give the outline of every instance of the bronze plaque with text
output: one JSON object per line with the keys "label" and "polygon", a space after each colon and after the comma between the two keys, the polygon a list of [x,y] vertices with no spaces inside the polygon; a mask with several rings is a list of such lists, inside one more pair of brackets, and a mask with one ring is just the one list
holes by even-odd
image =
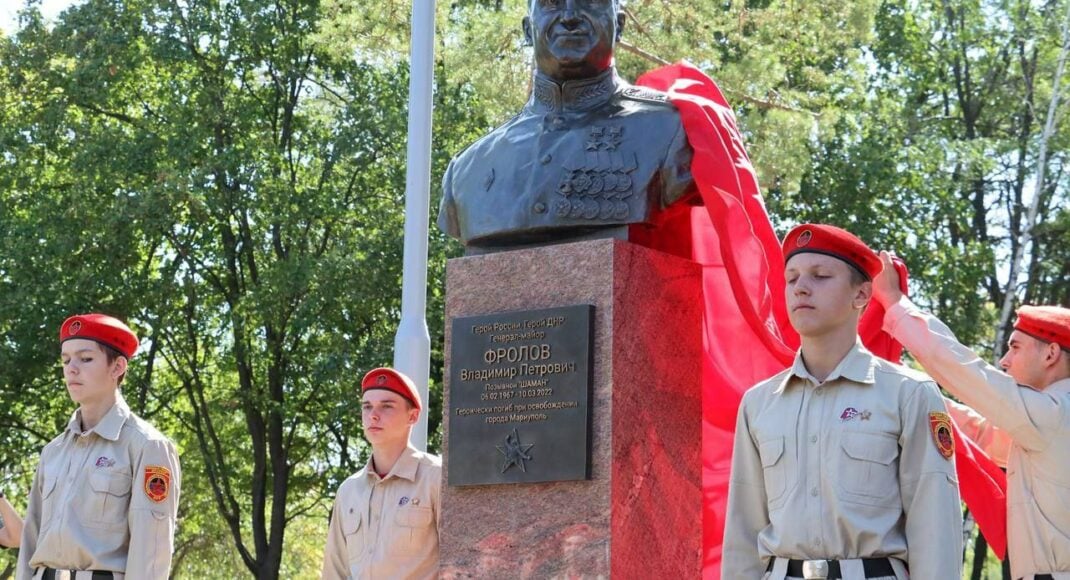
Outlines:
{"label": "bronze plaque with text", "polygon": [[590,475],[589,395],[592,378],[591,355],[593,305],[578,305],[548,309],[502,313],[452,319],[448,464],[448,485],[469,485],[540,482],[587,479]]}

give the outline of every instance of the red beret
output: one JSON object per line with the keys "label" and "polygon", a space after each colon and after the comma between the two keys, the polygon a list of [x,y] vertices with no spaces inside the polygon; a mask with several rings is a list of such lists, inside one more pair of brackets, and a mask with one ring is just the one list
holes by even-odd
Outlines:
{"label": "red beret", "polygon": [[835,226],[820,224],[802,224],[791,230],[784,239],[782,247],[785,262],[796,254],[806,252],[825,254],[844,261],[872,280],[882,271],[883,266],[878,255],[860,239],[851,233]]}
{"label": "red beret", "polygon": [[126,324],[115,318],[107,315],[91,313],[71,316],[62,325],[60,331],[60,343],[73,339],[88,339],[110,347],[118,351],[128,359],[133,357],[137,350],[139,342],[137,337]]}
{"label": "red beret", "polygon": [[420,396],[412,381],[404,374],[394,369],[384,367],[371,370],[365,375],[362,381],[362,392],[377,389],[389,390],[408,400],[418,409],[422,408]]}
{"label": "red beret", "polygon": [[1045,342],[1055,342],[1063,349],[1070,350],[1070,309],[1056,306],[1034,306],[1024,305],[1018,309],[1014,328]]}

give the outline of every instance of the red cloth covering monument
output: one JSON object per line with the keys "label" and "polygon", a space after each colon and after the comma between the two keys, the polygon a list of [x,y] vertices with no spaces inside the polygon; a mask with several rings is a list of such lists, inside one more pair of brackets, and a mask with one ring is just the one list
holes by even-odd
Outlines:
{"label": "red cloth covering monument", "polygon": [[[702,444],[704,513],[703,530],[703,575],[707,580],[720,578],[720,548],[723,535],[733,434],[738,406],[744,390],[791,365],[800,340],[789,324],[785,307],[783,261],[779,242],[767,215],[754,170],[746,152],[732,109],[714,82],[693,65],[679,62],[644,74],[636,83],[666,92],[677,107],[694,154],[692,170],[704,207],[680,205],[663,214],[658,228],[651,230],[633,226],[630,238],[638,243],[694,260],[703,266],[704,280],[703,440]],[[990,546],[1003,558],[1006,544],[1005,475],[984,453],[955,429],[958,473],[962,495]],[[878,356],[898,362],[903,348],[881,329],[884,309],[872,301],[861,320],[859,332],[866,347]],[[905,268],[901,268],[901,278],[906,285]]]}

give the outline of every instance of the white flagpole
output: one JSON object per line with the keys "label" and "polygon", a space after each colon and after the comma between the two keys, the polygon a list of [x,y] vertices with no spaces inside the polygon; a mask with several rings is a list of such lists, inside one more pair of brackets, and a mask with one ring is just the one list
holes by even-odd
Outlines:
{"label": "white flagpole", "polygon": [[426,450],[430,339],[426,319],[426,294],[432,114],[432,93],[435,17],[435,0],[413,0],[411,30],[406,190],[401,319],[394,343],[394,367],[411,378],[419,390],[425,408],[411,434],[411,442],[418,450]]}

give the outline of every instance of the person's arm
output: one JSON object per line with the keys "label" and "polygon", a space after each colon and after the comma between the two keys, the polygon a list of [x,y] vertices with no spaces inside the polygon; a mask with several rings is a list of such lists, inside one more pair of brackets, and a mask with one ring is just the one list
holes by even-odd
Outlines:
{"label": "person's arm", "polygon": [[346,580],[349,576],[347,549],[342,520],[343,516],[341,512],[342,489],[340,489],[332,510],[329,526],[327,541],[324,554],[324,560],[321,575],[321,580]]}
{"label": "person's arm", "polygon": [[1061,429],[1066,408],[1064,400],[1029,388],[1020,387],[1013,378],[984,361],[970,349],[959,343],[948,327],[935,317],[921,311],[898,290],[898,278],[888,253],[882,251],[881,258],[885,265],[884,270],[874,281],[874,296],[887,310],[884,321],[884,329],[907,348],[933,378],[957,398],[975,410],[1008,435],[1019,445],[1030,450],[1043,450],[1052,440],[1051,435]]}
{"label": "person's arm", "polygon": [[171,441],[157,439],[146,442],[135,470],[128,519],[130,538],[125,575],[130,578],[149,579],[165,579],[169,577],[173,551],[181,478],[179,459]]}
{"label": "person's arm", "polygon": [[1013,441],[1007,433],[997,427],[971,408],[945,397],[944,401],[948,412],[954,422],[964,436],[970,439],[976,444],[1000,467],[1005,468],[1010,447]]}
{"label": "person's arm", "polygon": [[738,413],[734,441],[725,529],[722,550],[722,566],[721,577],[726,579],[755,580],[761,579],[765,571],[765,563],[758,553],[758,535],[769,523],[767,502],[762,464],[758,449],[751,436],[744,398]]}
{"label": "person's arm", "polygon": [[0,546],[8,548],[15,548],[19,546],[23,527],[23,520],[17,513],[4,494],[0,491],[0,518],[2,518],[3,526],[0,530]]}
{"label": "person's arm", "polygon": [[942,398],[935,384],[927,382],[919,385],[902,406],[901,419],[903,426],[900,437],[899,477],[901,498],[904,511],[909,570],[911,577],[922,579],[957,578],[962,574],[962,512],[953,454],[946,458],[941,452],[937,442],[942,440],[953,448],[953,436],[949,424],[940,428],[942,418],[948,420]]}
{"label": "person's arm", "polygon": [[36,549],[38,534],[41,525],[42,491],[43,480],[42,473],[43,457],[40,461],[33,481],[28,501],[27,510],[20,541],[18,561],[16,571],[16,580],[31,580],[34,572],[29,563]]}

